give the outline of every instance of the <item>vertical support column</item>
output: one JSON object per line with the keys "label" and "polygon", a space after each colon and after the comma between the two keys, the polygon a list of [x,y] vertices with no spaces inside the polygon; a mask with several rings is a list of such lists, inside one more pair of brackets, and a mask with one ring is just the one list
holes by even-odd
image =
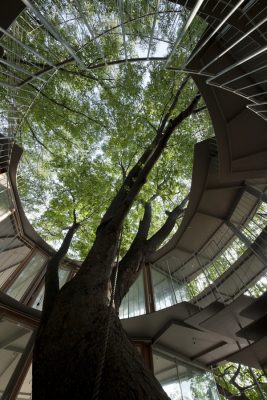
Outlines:
{"label": "vertical support column", "polygon": [[149,340],[133,340],[133,343],[139,353],[142,355],[145,364],[154,374],[153,356],[152,352],[152,348],[151,341]]}
{"label": "vertical support column", "polygon": [[245,186],[245,190],[249,193],[253,195],[253,196],[266,203],[267,203],[267,194],[265,193],[260,192],[259,190],[254,188],[254,187],[249,186]]}
{"label": "vertical support column", "polygon": [[208,277],[205,269],[201,264],[198,258],[197,253],[194,256],[203,274],[204,275],[210,289],[215,299],[215,301],[218,301],[218,297],[216,291],[217,289],[215,283],[214,285],[215,291],[211,285],[214,283],[209,281],[211,280]]}
{"label": "vertical support column", "polygon": [[184,400],[183,392],[181,382],[179,371],[179,366],[177,361],[175,361],[176,366],[177,376],[179,384],[180,391],[181,395],[181,400]]}
{"label": "vertical support column", "polygon": [[257,387],[259,392],[262,399],[262,400],[266,400],[267,396],[265,395],[259,382],[252,368],[249,368],[249,371],[253,379],[255,384]]}
{"label": "vertical support column", "polygon": [[144,282],[145,296],[146,312],[149,313],[154,312],[155,310],[154,298],[153,289],[152,279],[150,265],[148,264],[146,264],[143,270],[144,274]]}
{"label": "vertical support column", "polygon": [[197,253],[194,256],[194,257],[198,265],[204,276],[206,281],[207,281],[208,285],[209,286],[211,282],[210,281],[206,273],[205,269],[200,262],[198,258]]}
{"label": "vertical support column", "polygon": [[248,248],[252,251],[259,260],[260,261],[265,265],[263,266],[267,266],[267,258],[263,252],[259,249],[255,249],[255,248],[252,243],[234,224],[229,221],[226,222],[226,223],[233,232],[246,246]]}
{"label": "vertical support column", "polygon": [[17,397],[18,392],[28,369],[32,355],[32,351],[35,340],[35,336],[36,334],[37,333],[33,332],[29,341],[20,358],[18,363],[6,388],[4,391],[3,396],[0,398],[3,400],[15,400]]}
{"label": "vertical support column", "polygon": [[173,279],[172,275],[170,271],[169,263],[170,262],[166,261],[168,270],[168,273],[171,285],[172,292],[173,298],[175,302],[175,304],[178,304],[177,298],[175,290],[173,283]]}
{"label": "vertical support column", "polygon": [[[249,372],[253,379],[253,380],[259,391],[261,399],[264,400],[266,400],[267,398],[267,397],[263,391],[261,386],[252,368],[248,367]],[[241,330],[242,328],[242,326],[240,322],[236,317],[236,320],[240,328]],[[238,346],[239,350],[242,350],[242,347],[241,347],[239,342],[236,342]],[[251,345],[251,342],[247,339],[248,346]]]}
{"label": "vertical support column", "polygon": [[35,249],[36,248],[34,248],[29,251],[29,252],[25,257],[19,264],[19,265],[11,275],[6,281],[1,288],[2,291],[6,293],[8,289],[12,286],[13,283],[19,275],[26,265],[30,260],[34,253]]}

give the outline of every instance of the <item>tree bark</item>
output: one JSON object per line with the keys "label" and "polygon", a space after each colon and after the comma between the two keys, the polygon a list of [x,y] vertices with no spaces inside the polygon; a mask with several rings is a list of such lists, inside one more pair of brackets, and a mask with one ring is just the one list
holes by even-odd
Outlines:
{"label": "tree bark", "polygon": [[128,251],[119,264],[117,287],[115,295],[115,306],[118,311],[122,300],[139,275],[144,265],[149,262],[149,258],[158,248],[168,236],[172,230],[178,217],[184,212],[184,207],[188,199],[188,195],[174,210],[168,213],[168,218],[161,228],[149,239],[147,239],[151,221],[151,208],[150,204],[145,204],[145,211],[143,220],[140,223],[138,231],[134,240]]}
{"label": "tree bark", "polygon": [[59,283],[58,270],[61,263],[66,255],[68,251],[73,237],[75,233],[79,226],[75,221],[69,229],[58,251],[54,255],[48,262],[46,269],[45,280],[45,291],[43,305],[41,320],[39,330],[40,331],[41,326],[46,323],[49,317],[59,291]]}
{"label": "tree bark", "polygon": [[[59,294],[42,338],[34,352],[33,371],[33,400],[78,400],[91,399],[94,388],[99,363],[101,358],[106,329],[108,306],[95,301],[95,286],[93,282],[91,293],[87,292],[84,287],[78,285],[74,280],[65,285]],[[168,400],[167,396],[151,372],[145,367],[141,358],[123,330],[117,315],[113,309],[111,316],[112,320],[100,389],[99,400],[153,400]]]}

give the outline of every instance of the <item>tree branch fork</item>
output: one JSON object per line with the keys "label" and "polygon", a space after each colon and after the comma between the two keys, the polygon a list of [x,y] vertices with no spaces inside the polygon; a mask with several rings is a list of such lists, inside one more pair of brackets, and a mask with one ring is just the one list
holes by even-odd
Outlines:
{"label": "tree branch fork", "polygon": [[[76,282],[80,279],[84,287],[86,281],[104,290],[106,294],[102,298],[107,297],[109,283],[112,273],[112,268],[116,254],[120,234],[124,219],[132,206],[139,192],[145,183],[149,174],[166,147],[170,138],[183,122],[189,117],[194,114],[201,96],[198,92],[183,111],[173,115],[183,91],[188,82],[188,76],[181,83],[172,99],[172,102],[164,115],[153,139],[134,166],[128,173],[121,187],[115,196],[103,217],[97,229],[94,243],[75,277]],[[122,300],[136,279],[145,263],[149,262],[149,258],[159,247],[168,236],[174,227],[177,220],[183,213],[188,198],[186,198],[169,213],[164,224],[155,234],[148,238],[151,222],[152,210],[150,202],[146,203],[144,207],[144,214],[135,237],[126,254],[119,262],[117,288],[115,296],[115,304],[117,310]],[[45,294],[43,318],[47,320],[59,291],[58,270],[60,264],[66,255],[73,237],[80,224],[78,223],[74,210],[73,217],[73,225],[69,228],[60,248],[48,263],[45,281]]]}

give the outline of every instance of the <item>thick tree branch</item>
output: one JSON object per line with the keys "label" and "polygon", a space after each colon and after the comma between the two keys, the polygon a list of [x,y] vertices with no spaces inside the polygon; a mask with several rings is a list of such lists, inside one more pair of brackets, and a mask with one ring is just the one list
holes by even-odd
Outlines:
{"label": "thick tree branch", "polygon": [[166,146],[168,141],[172,134],[183,121],[190,115],[191,115],[197,104],[200,98],[200,94],[198,94],[192,101],[188,107],[183,111],[175,118],[169,122],[165,131],[161,134],[159,138],[157,137],[158,141],[143,167],[140,170],[138,176],[134,179],[130,188],[121,206],[118,210],[117,215],[114,215],[114,221],[116,224],[120,224],[128,212],[135,198],[146,181],[148,175],[159,158]]}
{"label": "thick tree branch", "polygon": [[173,228],[178,217],[183,213],[185,205],[189,197],[187,197],[171,212],[170,212],[168,217],[162,228],[157,231],[149,240],[147,238],[151,221],[151,206],[147,202],[143,219],[140,223],[138,232],[128,251],[121,261],[119,267],[117,291],[115,297],[115,304],[117,311],[123,298],[128,292],[130,288],[137,278],[144,264],[149,261],[149,256],[159,247],[169,234]]}
{"label": "thick tree branch", "polygon": [[240,372],[241,366],[242,365],[238,364],[237,368],[230,380],[230,384],[231,383],[235,385],[236,381],[236,379],[238,376]]}
{"label": "thick tree branch", "polygon": [[96,81],[98,82],[100,80],[98,79],[92,74],[86,74],[79,71],[80,72],[74,71],[73,71],[63,68],[62,68],[58,71],[65,73],[70,74],[84,78]]}
{"label": "thick tree branch", "polygon": [[[96,238],[92,247],[84,261],[77,276],[81,274],[86,274],[86,271],[90,270],[90,275],[98,282],[107,282],[110,277],[112,265],[116,252],[116,246],[123,221],[142,187],[146,181],[148,175],[164,150],[170,137],[177,128],[196,108],[201,96],[197,94],[187,107],[176,117],[169,121],[164,131],[159,131],[152,142],[129,173],[122,186],[114,198],[102,219],[96,233]],[[98,272],[92,274],[91,268]]]}
{"label": "thick tree branch", "polygon": [[43,304],[43,308],[41,320],[41,325],[45,324],[49,317],[59,291],[59,283],[58,270],[60,265],[68,251],[73,237],[75,233],[79,226],[79,223],[75,222],[69,229],[59,249],[48,262],[46,270],[45,279],[45,291]]}
{"label": "thick tree branch", "polygon": [[145,244],[148,234],[151,223],[151,207],[150,203],[146,203],[143,218],[140,222],[138,230],[136,235],[129,249],[125,255],[120,262],[119,265],[117,281],[117,287],[114,300],[116,309],[118,310],[122,300],[138,276],[144,259],[144,254]]}
{"label": "thick tree branch", "polygon": [[188,74],[183,81],[178,89],[168,110],[163,118],[159,129],[161,130],[164,129],[165,126],[172,112],[176,106],[178,102],[184,88],[188,82],[190,78],[190,77]]}
{"label": "thick tree branch", "polygon": [[131,206],[135,198],[146,181],[148,175],[159,158],[166,146],[170,137],[180,124],[189,116],[190,116],[196,107],[201,96],[198,93],[185,110],[181,112],[178,116],[171,120],[164,131],[159,131],[149,147],[145,151],[128,175],[122,187],[113,200],[102,220],[102,223],[111,218],[117,219],[121,220],[115,223],[121,223]]}
{"label": "thick tree branch", "polygon": [[[169,139],[172,134],[176,129],[188,116],[192,114],[196,107],[201,96],[197,94],[188,107],[175,118],[169,121],[165,130],[165,127],[168,117],[175,106],[176,106],[182,92],[190,77],[186,77],[183,81],[178,89],[172,104],[167,114],[167,117],[163,119],[160,127],[157,131],[156,135],[149,146],[145,150],[135,165],[131,170],[125,180],[120,190],[113,200],[101,221],[100,227],[103,224],[113,216],[118,203],[125,203],[125,197],[135,197],[138,192],[145,182],[147,176],[160,156],[166,146]],[[138,191],[134,190],[133,196],[130,192],[133,187],[138,187]],[[137,177],[142,175],[142,178],[137,181]]]}
{"label": "thick tree branch", "polygon": [[184,212],[184,207],[188,200],[188,195],[181,203],[170,212],[168,213],[168,217],[166,221],[162,227],[146,242],[146,252],[150,254],[156,251],[163,242],[168,236],[171,232],[177,220]]}
{"label": "thick tree branch", "polygon": [[200,107],[194,110],[193,113],[194,114],[200,113],[201,112],[208,109],[207,108],[206,106],[202,106],[204,107]]}

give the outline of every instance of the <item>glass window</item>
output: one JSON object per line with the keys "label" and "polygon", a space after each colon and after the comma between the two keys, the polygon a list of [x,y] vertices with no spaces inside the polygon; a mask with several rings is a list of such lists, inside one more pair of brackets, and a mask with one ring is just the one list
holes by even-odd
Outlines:
{"label": "glass window", "polygon": [[[210,265],[206,267],[204,266],[202,270],[195,278],[188,283],[188,289],[191,294],[192,299],[197,296],[208,287],[211,283],[215,282],[216,285],[216,280],[220,278],[223,273],[227,271],[246,250],[246,246],[236,237],[232,242]],[[217,247],[219,252],[219,246],[214,242],[213,242]]]}
{"label": "glass window", "polygon": [[153,355],[153,359],[155,375],[170,398],[172,400],[219,400],[219,397],[215,381],[213,375],[210,371],[206,371],[191,365],[185,363],[171,357],[166,357],[164,354],[158,353]]}
{"label": "glass window", "polygon": [[158,310],[174,305],[183,301],[187,301],[188,297],[187,292],[184,285],[171,278],[157,270],[152,267],[151,270],[153,286],[154,297],[155,305],[155,309]]}
{"label": "glass window", "polygon": [[31,365],[21,386],[18,394],[16,398],[16,400],[31,400],[32,398],[32,365]]}
{"label": "glass window", "polygon": [[11,214],[11,202],[8,193],[8,182],[6,173],[4,173],[0,175],[0,222],[4,220],[7,216]]}
{"label": "glass window", "polygon": [[15,271],[19,265],[19,264],[16,265],[7,269],[3,271],[0,271],[0,288],[2,287]]}
{"label": "glass window", "polygon": [[68,268],[61,267],[60,269],[59,267],[59,273],[58,271],[59,279],[59,287],[61,288],[66,282],[67,281],[70,274],[70,269],[66,269]]}
{"label": "glass window", "polygon": [[173,382],[165,384],[162,386],[164,390],[167,394],[171,400],[183,400],[180,384],[179,384],[178,380],[173,380]]}
{"label": "glass window", "polygon": [[41,311],[43,306],[44,296],[44,284],[39,291],[31,307],[32,307]]}
{"label": "glass window", "polygon": [[0,175],[0,215],[1,215],[3,210],[8,210],[9,208],[9,203],[10,205],[8,194],[7,192],[8,188],[8,182],[6,173],[4,173]]}
{"label": "glass window", "polygon": [[180,363],[177,367],[181,388],[184,398],[191,400],[218,400],[218,394],[215,382],[212,373],[184,364]]}
{"label": "glass window", "polygon": [[22,354],[24,351],[29,341],[32,334],[32,330],[28,327],[24,325],[17,322],[2,318],[0,321],[0,361],[0,397],[2,396],[13,374]]}
{"label": "glass window", "polygon": [[144,288],[143,271],[141,273],[130,289],[129,291],[122,301],[119,311],[120,318],[127,318],[137,316],[146,313],[145,302]]}
{"label": "glass window", "polygon": [[35,253],[29,261],[24,267],[11,286],[6,293],[17,300],[20,300],[25,292],[29,287],[32,282],[36,276],[41,270],[46,259],[46,257],[39,253]]}
{"label": "glass window", "polygon": [[252,286],[245,292],[245,295],[252,297],[258,298],[259,297],[264,293],[266,292],[267,288],[267,276],[265,275],[262,277]]}
{"label": "glass window", "polygon": [[[41,311],[43,306],[44,294],[44,284],[39,291],[32,305],[32,307]],[[63,267],[59,269],[59,286],[60,288],[64,285],[68,278],[70,273],[70,270]]]}

